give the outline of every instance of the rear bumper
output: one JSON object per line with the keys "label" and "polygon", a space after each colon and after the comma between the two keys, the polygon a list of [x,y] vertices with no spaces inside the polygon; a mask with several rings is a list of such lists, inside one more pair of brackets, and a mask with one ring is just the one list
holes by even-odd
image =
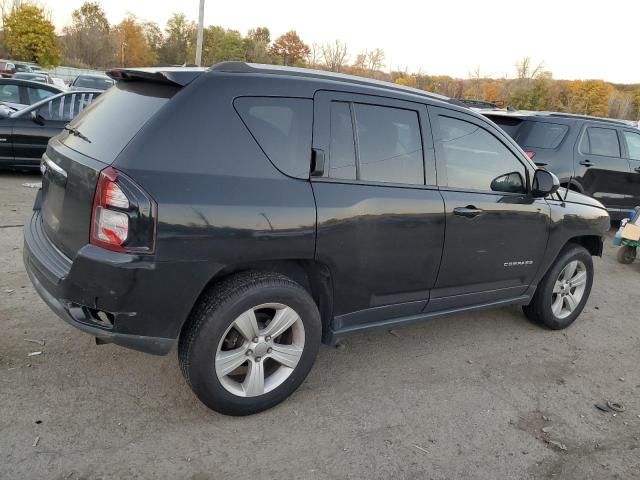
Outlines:
{"label": "rear bumper", "polygon": [[66,305],[52,295],[38,278],[25,257],[25,265],[30,279],[36,291],[48,306],[64,321],[80,330],[108,343],[113,343],[125,347],[144,352],[159,355],[165,355],[171,350],[176,341],[172,339],[125,334],[118,333],[94,326],[90,326],[91,318],[82,307],[74,307],[71,305]]}
{"label": "rear bumper", "polygon": [[[166,293],[174,288],[175,268],[164,267],[137,256],[110,252],[91,245],[84,246],[72,261],[56,248],[43,231],[40,213],[37,209],[24,230],[24,264],[33,286],[44,301],[58,316],[71,325],[104,341],[144,352],[161,355],[169,352],[175,343],[181,327],[193,304],[186,295]],[[97,312],[105,312],[106,316],[99,316]]]}

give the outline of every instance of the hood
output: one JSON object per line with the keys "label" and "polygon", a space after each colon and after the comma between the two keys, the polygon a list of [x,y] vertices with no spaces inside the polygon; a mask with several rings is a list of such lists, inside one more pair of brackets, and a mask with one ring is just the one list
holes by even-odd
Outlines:
{"label": "hood", "polygon": [[599,201],[593,198],[581,193],[570,190],[566,193],[566,188],[561,188],[558,190],[558,194],[563,200],[567,194],[566,201],[572,203],[580,204],[584,205],[597,207],[606,210],[606,207]]}

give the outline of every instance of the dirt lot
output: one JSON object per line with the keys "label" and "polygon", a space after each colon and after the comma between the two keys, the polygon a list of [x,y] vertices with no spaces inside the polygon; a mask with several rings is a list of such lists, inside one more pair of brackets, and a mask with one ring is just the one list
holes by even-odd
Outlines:
{"label": "dirt lot", "polygon": [[[39,181],[36,175],[0,174],[0,449],[0,479],[157,478],[227,479],[262,478],[295,479],[391,478],[404,479],[594,478],[640,478],[640,313],[637,285],[640,278],[640,261],[628,267],[615,263],[615,248],[608,242],[603,260],[596,259],[596,277],[593,294],[581,318],[565,332],[550,332],[528,322],[516,307],[452,317],[398,330],[353,338],[340,349],[323,347],[310,377],[288,401],[270,411],[247,418],[224,417],[207,410],[192,396],[179,371],[175,351],[165,357],[155,357],[110,345],[96,346],[92,338],[63,323],[47,308],[32,289],[22,265],[22,225],[28,217],[36,190],[20,186],[25,182]],[[620,401],[627,410],[616,415],[597,410],[594,402]],[[24,339],[45,340],[44,347]]]}

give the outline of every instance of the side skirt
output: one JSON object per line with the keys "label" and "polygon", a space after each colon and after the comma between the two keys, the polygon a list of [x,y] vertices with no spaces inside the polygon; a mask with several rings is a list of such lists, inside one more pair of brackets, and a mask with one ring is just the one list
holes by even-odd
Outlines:
{"label": "side skirt", "polygon": [[459,313],[469,312],[516,304],[525,305],[531,301],[535,287],[529,287],[524,295],[506,299],[469,306],[454,308],[432,312],[423,312],[419,314],[389,319],[360,325],[356,325],[336,330],[331,330],[326,337],[326,343],[331,346],[335,346],[340,340],[346,337],[378,330],[389,329],[443,317]]}

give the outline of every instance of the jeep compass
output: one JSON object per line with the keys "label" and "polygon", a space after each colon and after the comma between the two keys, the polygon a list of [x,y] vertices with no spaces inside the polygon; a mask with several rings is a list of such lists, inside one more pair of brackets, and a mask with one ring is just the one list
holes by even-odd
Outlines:
{"label": "jeep compass", "polygon": [[117,82],[51,140],[42,160],[43,180],[25,236],[24,262],[33,285],[45,302],[65,321],[100,340],[155,354],[167,354],[175,345],[183,374],[196,396],[210,408],[229,415],[246,415],[270,408],[288,397],[308,375],[321,343],[335,345],[342,337],[378,329],[387,329],[456,313],[513,304],[522,305],[526,316],[553,330],[567,327],[579,316],[589,296],[593,279],[592,257],[602,254],[602,237],[609,225],[609,214],[598,200],[560,188],[556,175],[537,167],[508,135],[486,118],[448,98],[379,81],[302,69],[227,62],[205,69],[115,69],[108,74]]}

